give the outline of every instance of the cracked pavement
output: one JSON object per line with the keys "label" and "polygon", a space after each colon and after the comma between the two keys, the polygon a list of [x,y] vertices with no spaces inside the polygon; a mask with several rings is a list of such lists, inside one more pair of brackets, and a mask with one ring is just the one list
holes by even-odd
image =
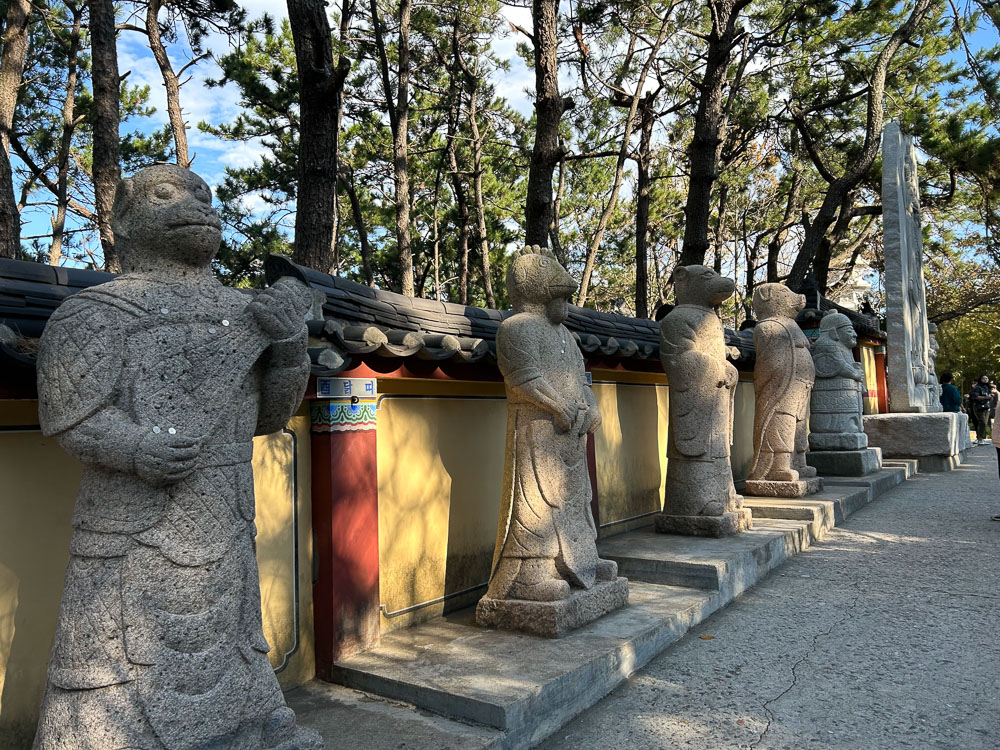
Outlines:
{"label": "cracked pavement", "polygon": [[772,573],[750,591],[696,627],[627,682],[539,746],[548,750],[587,748],[686,748],[690,750],[895,750],[899,748],[989,750],[1000,748],[1000,524],[989,517],[1000,512],[1000,485],[993,446],[974,447],[969,462],[952,473],[919,474],[862,509],[828,536]]}

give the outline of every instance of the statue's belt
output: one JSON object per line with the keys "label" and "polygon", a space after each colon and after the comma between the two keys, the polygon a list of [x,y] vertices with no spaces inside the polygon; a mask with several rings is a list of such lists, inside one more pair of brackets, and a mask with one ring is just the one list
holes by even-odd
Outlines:
{"label": "statue's belt", "polygon": [[198,458],[198,464],[203,467],[212,466],[225,466],[251,462],[253,453],[253,444],[251,440],[247,442],[232,443],[206,444],[202,446]]}

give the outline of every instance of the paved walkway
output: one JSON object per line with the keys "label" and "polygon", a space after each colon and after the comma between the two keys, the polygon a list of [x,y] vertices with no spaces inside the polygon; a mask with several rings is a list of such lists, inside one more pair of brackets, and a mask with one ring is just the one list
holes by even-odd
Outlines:
{"label": "paved walkway", "polygon": [[550,750],[686,748],[696,750],[810,750],[894,750],[898,748],[989,750],[1000,749],[1000,524],[989,517],[1000,512],[1000,492],[994,448],[974,447],[970,462],[951,473],[917,475],[858,512],[823,541],[783,565],[744,596],[698,626],[629,681],[541,746]]}

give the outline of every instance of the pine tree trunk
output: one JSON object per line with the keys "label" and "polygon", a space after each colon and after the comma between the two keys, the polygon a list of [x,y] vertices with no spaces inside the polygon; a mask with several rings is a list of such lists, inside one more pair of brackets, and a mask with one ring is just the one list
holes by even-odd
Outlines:
{"label": "pine tree trunk", "polygon": [[338,180],[336,155],[337,139],[337,110],[333,105],[338,91],[343,87],[347,72],[343,64],[334,69],[332,54],[332,37],[324,0],[288,0],[288,15],[293,38],[300,89],[300,131],[296,202],[294,259],[299,264],[327,273],[331,271],[333,262],[332,249],[336,195]]}
{"label": "pine tree trunk", "polygon": [[558,136],[559,125],[562,114],[572,104],[560,97],[558,87],[558,0],[532,0],[534,48],[535,92],[535,110],[536,118],[535,137],[529,165],[525,211],[525,244],[547,247],[553,212],[552,201],[552,180],[554,171],[563,155]]}
{"label": "pine tree trunk", "polygon": [[458,133],[462,102],[461,87],[459,80],[461,65],[458,29],[460,20],[457,15],[453,25],[452,44],[453,61],[449,71],[449,110],[446,137],[446,150],[452,187],[458,212],[458,227],[457,254],[459,261],[459,302],[464,305],[468,304],[470,215],[466,193],[458,163],[456,141]]}
{"label": "pine tree trunk", "polygon": [[489,308],[496,308],[496,301],[492,285],[489,241],[488,241],[482,180],[483,169],[482,158],[482,146],[483,142],[478,125],[477,105],[478,89],[476,85],[477,78],[471,82],[470,101],[468,116],[472,136],[473,152],[473,188],[475,205],[486,302]]}
{"label": "pine tree trunk", "polygon": [[116,25],[114,3],[110,0],[89,0],[94,124],[93,129],[93,175],[97,221],[104,257],[105,270],[115,272],[121,271],[121,265],[115,249],[110,220],[115,191],[120,177],[120,137],[119,132],[120,110],[120,82],[116,44]]}
{"label": "pine tree trunk", "polygon": [[56,213],[52,221],[52,239],[49,255],[49,265],[57,266],[61,259],[68,199],[70,156],[73,135],[77,124],[75,114],[75,98],[77,86],[78,58],[81,35],[81,22],[82,10],[69,5],[69,9],[73,16],[73,25],[66,57],[67,76],[62,114],[62,128],[57,160],[58,170],[56,200]]}
{"label": "pine tree trunk", "polygon": [[13,174],[9,156],[10,133],[18,94],[21,84],[28,45],[28,27],[31,8],[30,0],[9,0],[2,39],[3,51],[0,60],[0,257],[15,258],[20,255],[20,217],[13,185]]}
{"label": "pine tree trunk", "polygon": [[709,0],[714,21],[712,30],[708,34],[705,71],[698,87],[699,96],[692,140],[688,148],[689,166],[688,198],[685,207],[685,227],[682,251],[678,265],[703,264],[709,247],[708,235],[711,212],[711,193],[716,180],[719,161],[727,130],[728,118],[725,93],[734,42],[739,31],[735,25],[739,12],[747,3],[724,0],[717,2]]}
{"label": "pine tree trunk", "polygon": [[186,133],[186,129],[180,104],[180,85],[177,76],[174,72],[162,41],[158,21],[158,14],[162,6],[161,0],[148,0],[145,22],[145,27],[150,49],[161,73],[165,88],[168,117],[175,144],[176,156],[176,163],[183,168],[190,168],[190,163]]}
{"label": "pine tree trunk", "polygon": [[341,170],[340,177],[340,184],[347,194],[351,206],[352,216],[359,239],[362,268],[366,284],[370,287],[374,287],[374,278],[367,230],[354,183],[353,173],[345,174],[345,170]]}
{"label": "pine tree trunk", "polygon": [[641,136],[637,165],[637,192],[635,258],[636,282],[635,309],[637,318],[644,319],[649,317],[648,300],[648,240],[650,205],[650,183],[651,141],[654,118],[651,99],[641,110],[640,132]]}

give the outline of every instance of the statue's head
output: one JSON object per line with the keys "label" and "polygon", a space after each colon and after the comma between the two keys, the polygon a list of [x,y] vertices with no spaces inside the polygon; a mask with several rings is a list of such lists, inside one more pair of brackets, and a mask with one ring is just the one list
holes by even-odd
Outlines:
{"label": "statue's head", "polygon": [[930,336],[936,335],[938,328],[937,324],[932,322],[928,322],[928,331]]}
{"label": "statue's head", "polygon": [[568,300],[579,286],[548,249],[537,245],[526,247],[517,253],[508,268],[506,277],[508,293],[516,312],[537,312],[545,315],[554,323],[564,322],[568,313]]}
{"label": "statue's head", "polygon": [[857,336],[851,320],[845,315],[841,313],[831,313],[826,315],[821,319],[820,326],[821,337],[825,336],[840,343],[848,348],[854,348],[857,344]]}
{"label": "statue's head", "polygon": [[752,306],[754,311],[760,319],[771,317],[786,317],[793,318],[805,308],[806,300],[804,295],[797,294],[782,284],[773,282],[760,285],[755,289],[752,300]]}
{"label": "statue's head", "polygon": [[674,272],[675,298],[677,304],[690,304],[708,307],[713,307],[722,303],[732,295],[735,289],[735,283],[733,279],[722,277],[711,268],[703,265],[690,265],[676,268]]}
{"label": "statue's head", "polygon": [[156,164],[120,181],[116,190],[111,219],[116,246],[126,271],[166,268],[207,267],[215,255],[221,243],[221,224],[211,202],[211,192],[207,184],[195,173],[173,164]]}

